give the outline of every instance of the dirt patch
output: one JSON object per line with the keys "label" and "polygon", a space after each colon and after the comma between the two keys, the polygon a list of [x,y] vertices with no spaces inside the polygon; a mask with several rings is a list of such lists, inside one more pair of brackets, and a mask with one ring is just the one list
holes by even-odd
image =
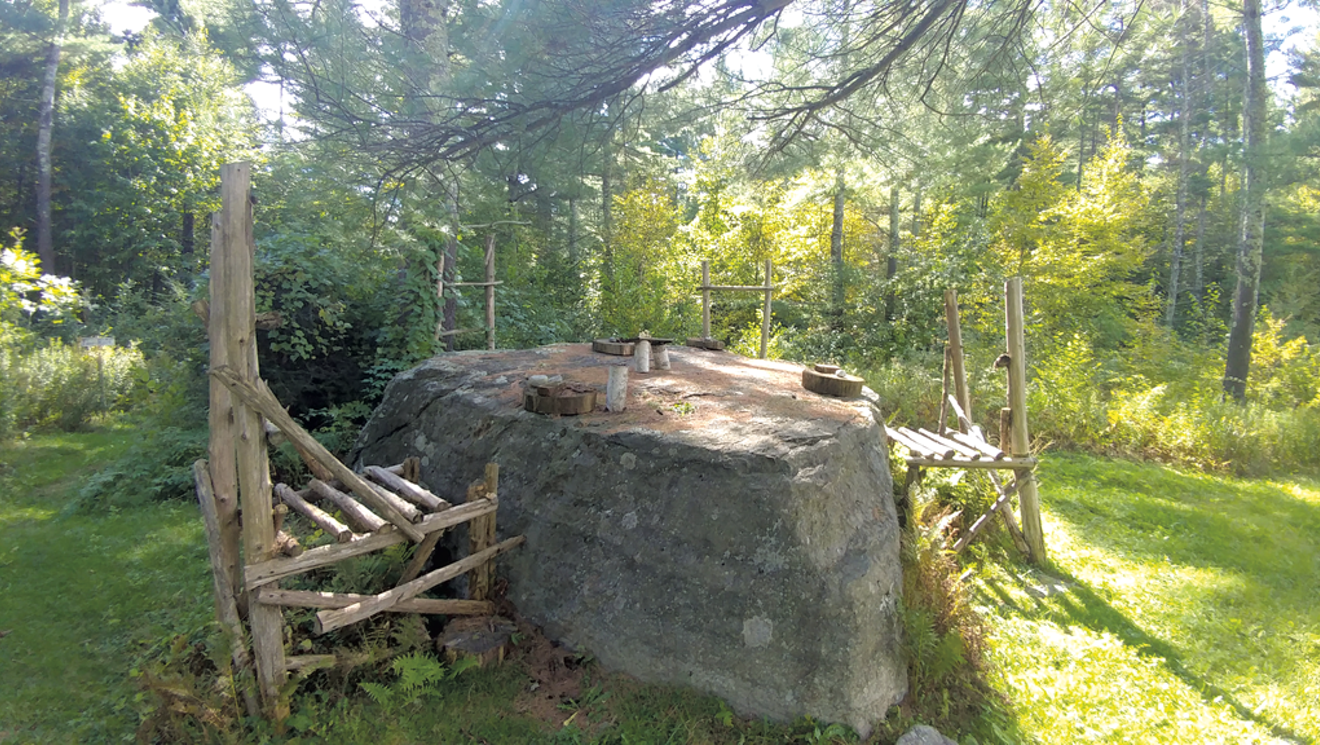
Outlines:
{"label": "dirt patch", "polygon": [[584,732],[593,732],[606,724],[597,713],[595,703],[601,689],[592,687],[594,665],[590,659],[555,644],[547,639],[538,628],[521,617],[512,603],[501,597],[495,602],[498,616],[513,620],[516,630],[513,636],[514,643],[506,656],[505,663],[519,666],[527,677],[527,683],[514,702],[514,710],[541,722],[550,730],[557,730],[571,723]]}
{"label": "dirt patch", "polygon": [[747,358],[736,354],[670,345],[671,370],[645,373],[629,372],[628,408],[620,413],[605,412],[603,396],[610,366],[630,366],[631,358],[592,352],[590,344],[560,344],[534,350],[469,352],[448,359],[467,368],[485,370],[482,393],[514,407],[522,407],[525,380],[533,375],[561,375],[565,384],[579,390],[590,386],[601,393],[595,411],[572,417],[577,425],[612,432],[642,426],[655,431],[676,431],[702,429],[719,420],[738,422],[765,417],[782,417],[805,420],[827,419],[842,423],[861,416],[857,408],[862,399],[840,399],[813,393],[801,387],[801,366],[792,363]]}

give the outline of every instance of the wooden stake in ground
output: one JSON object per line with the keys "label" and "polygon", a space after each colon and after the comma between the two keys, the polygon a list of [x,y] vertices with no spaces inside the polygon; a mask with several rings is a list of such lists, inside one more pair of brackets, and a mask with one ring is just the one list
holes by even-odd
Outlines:
{"label": "wooden stake in ground", "polygon": [[[496,535],[496,512],[477,518],[469,524],[470,554],[475,555],[481,553],[494,544]],[[492,563],[486,562],[473,569],[469,576],[469,597],[473,600],[483,601],[488,599],[493,575]],[[483,490],[487,498],[497,498],[499,475],[499,465],[494,463],[488,463],[485,468]]]}
{"label": "wooden stake in ground", "polygon": [[[1008,350],[1009,407],[1012,411],[1009,451],[1013,458],[1030,458],[1030,441],[1027,418],[1026,395],[1026,364],[1024,322],[1023,286],[1021,277],[1013,277],[1006,282],[1006,338]],[[1030,468],[1016,470],[1016,481],[1019,485],[1019,495],[1023,533],[1028,545],[1031,561],[1039,565],[1047,561],[1037,488]]]}
{"label": "wooden stake in ground", "polygon": [[223,538],[206,460],[199,460],[194,463],[193,471],[196,492],[207,538],[209,555],[212,569],[217,619],[231,651],[235,678],[249,716],[259,716],[260,710],[253,679],[247,640],[240,618],[233,589],[236,580],[228,574],[230,569],[224,555]]}
{"label": "wooden stake in ground", "polygon": [[[256,321],[253,264],[255,251],[250,195],[250,164],[232,162],[221,167],[220,242],[213,254],[213,266],[219,264],[218,278],[212,273],[212,317],[221,316],[222,337],[211,339],[212,345],[222,344],[234,383],[249,386],[259,378],[255,335]],[[264,423],[258,410],[240,397],[232,401],[232,419],[211,432],[212,439],[228,438],[236,444],[238,485],[242,516],[242,540],[246,563],[256,563],[275,557],[276,540]],[[288,715],[288,706],[279,695],[285,681],[282,614],[279,609],[253,602],[248,609],[257,675],[264,711],[271,720],[281,723]]]}

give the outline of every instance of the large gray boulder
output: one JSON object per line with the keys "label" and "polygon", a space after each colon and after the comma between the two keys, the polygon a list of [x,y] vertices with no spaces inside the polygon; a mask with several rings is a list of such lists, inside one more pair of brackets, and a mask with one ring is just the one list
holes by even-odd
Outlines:
{"label": "large gray boulder", "polygon": [[[901,650],[899,535],[882,433],[869,392],[849,402],[804,391],[798,366],[682,347],[671,348],[672,370],[631,375],[627,411],[613,414],[602,409],[608,367],[628,360],[592,353],[588,345],[558,345],[534,350],[456,353],[437,357],[395,378],[356,446],[358,464],[388,464],[419,455],[424,483],[448,498],[459,498],[490,461],[500,464],[499,534],[527,536],[527,544],[500,559],[511,601],[552,639],[594,655],[603,666],[649,681],[685,685],[720,696],[741,713],[784,720],[803,715],[847,723],[863,733],[905,694],[907,682]],[[581,416],[559,417],[528,413],[522,407],[523,382],[532,374],[562,374],[566,380],[600,386],[602,408]]]}

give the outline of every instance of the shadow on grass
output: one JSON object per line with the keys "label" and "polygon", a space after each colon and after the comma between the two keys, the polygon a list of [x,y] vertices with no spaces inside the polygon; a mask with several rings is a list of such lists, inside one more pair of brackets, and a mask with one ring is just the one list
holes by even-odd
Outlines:
{"label": "shadow on grass", "polygon": [[[1190,668],[1184,660],[1194,658],[1198,640],[1210,649],[1241,644],[1232,637],[1220,637],[1205,618],[1221,621],[1239,608],[1269,615],[1258,619],[1263,624],[1314,618],[1318,605],[1309,584],[1315,582],[1315,559],[1320,553],[1320,507],[1269,482],[1246,482],[1152,466],[1071,456],[1054,457],[1046,468],[1042,491],[1049,514],[1086,545],[1128,561],[1212,570],[1229,582],[1229,589],[1186,586],[1172,600],[1184,602],[1182,628],[1190,629],[1192,644],[1180,646],[1147,632],[1078,577],[1055,565],[1049,572],[1073,586],[1045,601],[1029,596],[1025,602],[992,583],[985,588],[1004,606],[1027,617],[1045,618],[1114,635],[1139,654],[1162,657],[1168,670],[1197,692],[1208,704],[1225,703],[1242,719],[1254,722],[1293,742],[1315,742],[1242,703],[1233,694]],[[1295,667],[1305,655],[1289,650],[1282,662]],[[1018,567],[1004,566],[1020,583],[1033,583]],[[1291,668],[1276,675],[1286,680]],[[1253,653],[1243,644],[1244,659]]]}
{"label": "shadow on grass", "polygon": [[[1049,571],[1050,575],[1072,586],[1065,592],[1051,597],[1059,607],[1055,608],[1040,600],[1031,598],[1033,608],[1026,608],[1011,598],[1002,588],[992,585],[987,586],[1006,605],[1027,617],[1048,618],[1064,626],[1081,626],[1094,632],[1112,634],[1141,656],[1161,658],[1166,668],[1193,690],[1209,705],[1226,704],[1242,719],[1256,723],[1267,729],[1275,736],[1297,743],[1315,743],[1313,739],[1247,707],[1231,693],[1189,669],[1183,660],[1183,653],[1174,645],[1149,633],[1098,595],[1082,580],[1053,565]],[[1017,567],[1004,567],[1024,586],[1038,579],[1017,572]]]}

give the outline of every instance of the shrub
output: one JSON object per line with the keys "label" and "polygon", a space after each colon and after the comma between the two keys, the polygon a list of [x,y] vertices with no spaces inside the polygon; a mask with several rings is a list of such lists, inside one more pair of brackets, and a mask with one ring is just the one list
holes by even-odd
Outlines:
{"label": "shrub", "polygon": [[85,350],[53,338],[45,345],[26,353],[9,348],[0,356],[0,379],[4,384],[0,409],[5,420],[19,427],[56,426],[67,432],[84,428],[94,416],[121,409],[143,380],[144,361],[140,352],[132,347],[100,347]]}

